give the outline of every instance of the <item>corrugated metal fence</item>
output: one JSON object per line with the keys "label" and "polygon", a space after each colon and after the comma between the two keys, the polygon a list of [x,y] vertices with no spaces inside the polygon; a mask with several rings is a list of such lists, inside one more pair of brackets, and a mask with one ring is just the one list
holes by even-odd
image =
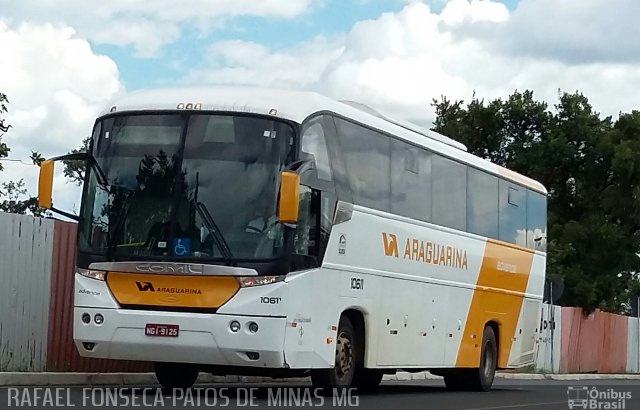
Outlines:
{"label": "corrugated metal fence", "polygon": [[27,371],[126,372],[149,371],[151,366],[147,363],[90,359],[80,357],[73,342],[73,316],[74,276],[76,237],[76,224],[0,212],[0,371]]}
{"label": "corrugated metal fence", "polygon": [[48,334],[51,267],[54,237],[54,225],[53,221],[25,216],[0,213],[0,371],[45,371]]}
{"label": "corrugated metal fence", "polygon": [[627,348],[637,340],[629,331],[629,317],[598,311],[586,316],[581,308],[563,307],[562,312],[562,345],[560,371],[564,373],[625,373],[628,369],[628,356],[637,357],[638,346],[636,342],[634,350]]}

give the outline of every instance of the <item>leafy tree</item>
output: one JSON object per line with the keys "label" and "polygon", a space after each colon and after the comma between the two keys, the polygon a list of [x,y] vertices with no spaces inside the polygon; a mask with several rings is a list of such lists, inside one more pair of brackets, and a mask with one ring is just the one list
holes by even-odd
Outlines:
{"label": "leafy tree", "polygon": [[470,152],[541,181],[548,188],[548,277],[564,279],[565,289],[561,299],[562,304],[583,306],[588,311],[598,308],[613,311],[623,311],[630,292],[639,286],[634,273],[640,270],[640,193],[640,111],[624,114],[615,122],[594,112],[587,98],[579,93],[561,95],[552,112],[545,102],[535,101],[532,91],[516,92],[505,100],[497,99],[487,103],[474,97],[467,105],[462,101],[451,101],[444,97],[433,101],[437,116],[433,129],[467,145]]}
{"label": "leafy tree", "polygon": [[[35,216],[44,216],[46,211],[38,207],[37,198],[28,196],[24,180],[21,179],[16,182],[12,181],[0,184],[0,197],[6,197],[0,203],[0,211],[12,213],[24,214],[28,212]],[[0,117],[0,159],[7,157],[10,150],[5,143],[1,141],[2,137],[11,127],[11,125],[6,124],[4,119]],[[9,102],[6,94],[0,93],[0,114],[8,113],[7,105]],[[30,157],[35,165],[39,165],[44,159],[38,152],[33,151]],[[1,161],[0,163],[0,171],[3,169]]]}
{"label": "leafy tree", "polygon": [[15,183],[14,181],[2,183],[2,193],[7,199],[2,200],[0,203],[0,211],[11,213],[24,214],[30,213],[32,215],[40,217],[45,216],[46,210],[38,206],[37,199],[36,197],[29,197],[25,199],[21,199],[28,195],[24,180],[21,179]]}
{"label": "leafy tree", "polygon": [[38,165],[39,166],[45,159],[40,153],[36,151],[32,151],[30,158],[32,161],[34,165]]}
{"label": "leafy tree", "polygon": [[[64,174],[68,181],[72,182],[79,186],[83,184],[85,173],[85,169],[86,165],[85,161],[77,160],[68,160],[64,162]],[[88,152],[90,143],[91,142],[90,137],[85,137],[80,146],[70,151],[69,154],[85,152]]]}

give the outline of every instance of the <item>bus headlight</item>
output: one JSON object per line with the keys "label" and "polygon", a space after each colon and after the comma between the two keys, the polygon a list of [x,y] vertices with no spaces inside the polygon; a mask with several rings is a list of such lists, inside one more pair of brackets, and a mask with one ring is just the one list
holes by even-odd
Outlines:
{"label": "bus headlight", "polygon": [[279,276],[260,276],[238,277],[238,279],[241,288],[251,287],[258,286],[266,285],[274,283],[283,281],[285,277],[283,274]]}
{"label": "bus headlight", "polygon": [[93,270],[80,268],[76,267],[76,273],[82,276],[93,279],[97,280],[104,281],[105,279],[106,272],[104,271]]}

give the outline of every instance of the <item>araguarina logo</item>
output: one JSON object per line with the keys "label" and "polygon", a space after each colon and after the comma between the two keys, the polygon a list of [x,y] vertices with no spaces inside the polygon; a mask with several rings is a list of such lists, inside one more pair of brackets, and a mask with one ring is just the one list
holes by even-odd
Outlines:
{"label": "araguarina logo", "polygon": [[153,284],[150,282],[136,282],[137,287],[139,291],[143,292],[148,291],[155,292],[155,290]]}
{"label": "araguarina logo", "polygon": [[151,282],[140,282],[136,281],[136,286],[140,292],[155,292],[167,294],[183,294],[202,295],[202,289],[192,288],[170,287],[158,287],[157,290]]}

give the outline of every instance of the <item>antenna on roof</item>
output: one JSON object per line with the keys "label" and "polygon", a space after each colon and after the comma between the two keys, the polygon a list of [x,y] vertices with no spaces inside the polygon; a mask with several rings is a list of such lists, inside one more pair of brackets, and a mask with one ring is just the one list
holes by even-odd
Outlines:
{"label": "antenna on roof", "polygon": [[366,105],[358,102],[345,100],[341,100],[341,102],[355,108],[389,122],[405,129],[435,140],[464,151],[467,151],[467,147],[463,144],[450,138],[433,131],[410,122],[393,119]]}

